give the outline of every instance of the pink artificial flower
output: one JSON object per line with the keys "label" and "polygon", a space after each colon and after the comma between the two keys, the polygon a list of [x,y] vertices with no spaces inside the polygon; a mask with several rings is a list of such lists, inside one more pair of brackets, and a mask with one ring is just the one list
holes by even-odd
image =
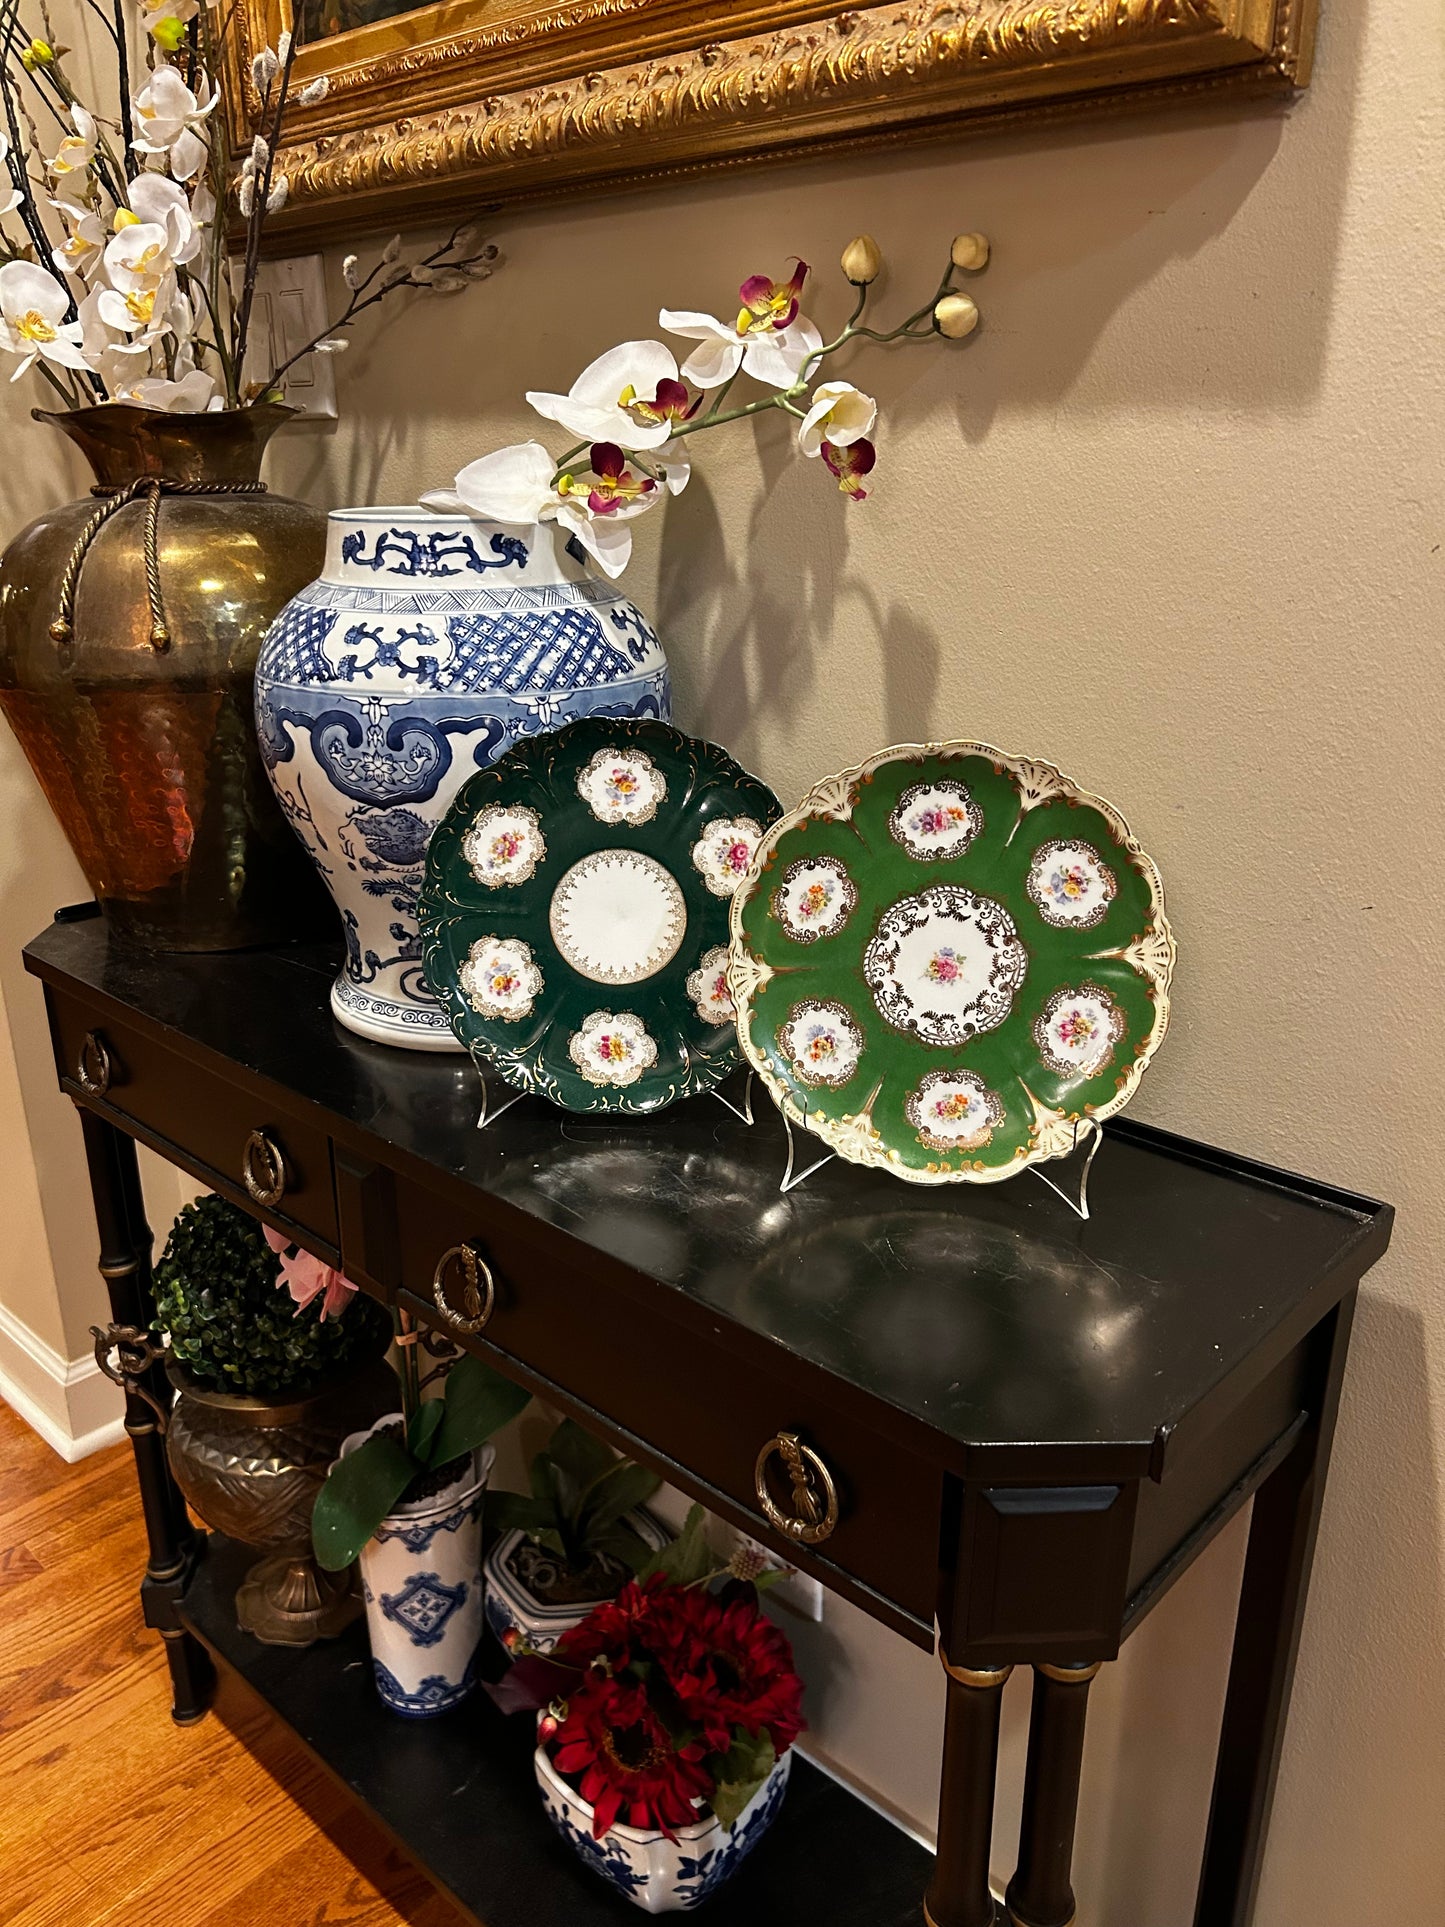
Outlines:
{"label": "pink artificial flower", "polygon": [[278,1256],[280,1263],[277,1284],[286,1286],[295,1304],[297,1316],[320,1295],[322,1301],[320,1316],[323,1323],[329,1317],[339,1318],[357,1289],[356,1285],[335,1268],[329,1266],[268,1226],[262,1225],[263,1233],[268,1245]]}
{"label": "pink artificial flower", "polygon": [[856,503],[866,499],[868,492],[862,485],[861,478],[871,472],[876,462],[876,450],[870,440],[860,438],[843,447],[839,447],[825,440],[821,445],[820,452],[825,465],[838,479],[840,490]]}
{"label": "pink artificial flower", "polygon": [[742,306],[737,319],[736,331],[739,336],[765,331],[784,332],[797,319],[803,285],[809,270],[808,264],[795,257],[795,272],[787,282],[777,283],[764,275],[751,276],[740,285],[739,294]]}

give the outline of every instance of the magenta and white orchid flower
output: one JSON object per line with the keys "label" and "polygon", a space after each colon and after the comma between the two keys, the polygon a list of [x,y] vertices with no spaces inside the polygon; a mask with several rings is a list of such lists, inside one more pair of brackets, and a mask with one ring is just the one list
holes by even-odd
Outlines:
{"label": "magenta and white orchid flower", "polygon": [[526,400],[538,413],[590,443],[617,441],[638,449],[659,447],[670,438],[674,422],[688,419],[699,407],[702,397],[692,398],[680,380],[676,359],[663,344],[653,341],[632,341],[609,350],[583,370],[567,394],[528,390]]}
{"label": "magenta and white orchid flower", "polygon": [[267,1226],[262,1226],[267,1244],[280,1260],[278,1287],[284,1283],[295,1303],[297,1316],[319,1296],[322,1300],[320,1316],[323,1323],[328,1317],[339,1318],[357,1289],[356,1285],[337,1270]]}
{"label": "magenta and white orchid flower", "polygon": [[750,276],[738,289],[741,305],[735,322],[731,326],[704,312],[663,310],[659,317],[661,327],[701,344],[683,365],[683,376],[705,390],[721,385],[741,371],[778,390],[793,387],[810,356],[823,345],[818,330],[799,314],[801,292],[809,270],[807,263],[797,259],[793,276],[782,284],[762,275]]}
{"label": "magenta and white orchid flower", "polygon": [[70,300],[62,283],[44,268],[27,261],[13,259],[0,268],[0,348],[22,357],[10,379],[15,380],[40,360],[75,369],[87,368],[82,348],[80,323],[66,320]]}
{"label": "magenta and white orchid flower", "polygon": [[818,457],[825,442],[837,447],[844,447],[868,435],[874,426],[878,413],[876,401],[843,380],[818,384],[798,428],[798,442],[807,457]]}
{"label": "magenta and white orchid flower", "polygon": [[447,512],[459,511],[517,527],[553,520],[576,538],[610,579],[620,575],[631,557],[632,537],[627,524],[656,503],[667,489],[673,492],[686,484],[686,473],[678,479],[667,477],[662,491],[653,477],[629,471],[622,448],[603,442],[591,447],[589,469],[559,473],[555,460],[542,445],[534,442],[506,447],[465,466],[456,476],[451,490],[428,491],[420,498],[424,506]]}

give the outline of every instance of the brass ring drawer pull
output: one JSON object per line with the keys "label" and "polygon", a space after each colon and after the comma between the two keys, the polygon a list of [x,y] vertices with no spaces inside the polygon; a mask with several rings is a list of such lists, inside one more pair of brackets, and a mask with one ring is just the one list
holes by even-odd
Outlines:
{"label": "brass ring drawer pull", "polygon": [[287,1191],[292,1176],[282,1146],[267,1130],[257,1129],[249,1134],[243,1151],[241,1173],[244,1189],[255,1203],[269,1209],[278,1207]]}
{"label": "brass ring drawer pull", "polygon": [[76,1080],[83,1091],[92,1096],[101,1097],[107,1093],[112,1079],[113,1067],[111,1055],[103,1036],[98,1030],[87,1031],[79,1053],[76,1071]]}
{"label": "brass ring drawer pull", "polygon": [[[463,1243],[450,1248],[439,1259],[433,1275],[433,1297],[438,1310],[452,1327],[466,1333],[479,1333],[488,1322],[495,1308],[495,1282],[490,1268],[471,1244]],[[459,1313],[447,1300],[448,1275],[454,1265],[461,1271],[463,1280],[462,1299],[464,1310]]]}
{"label": "brass ring drawer pull", "polygon": [[[814,1449],[802,1443],[796,1434],[784,1431],[768,1442],[758,1456],[755,1469],[755,1487],[762,1510],[774,1529],[797,1544],[818,1545],[829,1537],[839,1521],[839,1502],[835,1482],[825,1462]],[[791,1483],[791,1511],[786,1511],[776,1502],[768,1482],[769,1463],[775,1455],[780,1456]]]}

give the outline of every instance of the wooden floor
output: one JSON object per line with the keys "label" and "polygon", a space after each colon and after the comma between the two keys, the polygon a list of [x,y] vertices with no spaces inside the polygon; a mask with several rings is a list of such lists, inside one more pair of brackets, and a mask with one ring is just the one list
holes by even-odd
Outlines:
{"label": "wooden floor", "polygon": [[161,1640],[142,1625],[137,1590],[145,1554],[128,1445],[68,1466],[0,1403],[0,1922],[5,1927],[401,1927],[461,1927],[460,1918],[277,1728],[238,1725],[265,1765],[214,1715],[187,1729],[172,1724]]}

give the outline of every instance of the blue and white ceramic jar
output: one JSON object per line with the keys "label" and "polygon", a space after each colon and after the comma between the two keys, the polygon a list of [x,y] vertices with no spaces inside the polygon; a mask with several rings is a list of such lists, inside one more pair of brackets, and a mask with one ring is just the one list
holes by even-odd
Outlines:
{"label": "blue and white ceramic jar", "polygon": [[589,575],[580,548],[553,525],[509,529],[463,515],[407,507],[333,511],[323,575],[285,606],[262,644],[256,673],[256,714],[262,754],[283,810],[313,858],[343,915],[348,957],[332,991],[333,1014],[350,1029],[375,1041],[425,1049],[460,1048],[423,980],[416,914],[427,841],[464,779],[505,752],[514,740],[589,715],[671,718],[667,663],[653,628],[616,586]]}
{"label": "blue and white ceramic jar", "polygon": [[598,1840],[592,1833],[594,1810],[558,1772],[543,1745],[534,1752],[534,1768],[549,1820],[587,1866],[636,1906],[650,1914],[693,1910],[737,1871],[775,1819],[784,1801],[793,1755],[786,1752],[730,1830],[709,1813],[670,1838],[661,1832],[614,1823]]}
{"label": "blue and white ceramic jar", "polygon": [[[436,1497],[402,1506],[386,1518],[359,1555],[375,1680],[380,1698],[397,1713],[416,1718],[436,1716],[463,1702],[475,1688],[477,1652],[484,1625],[484,1585],[481,1568],[482,1511],[495,1451],[489,1444],[474,1453],[468,1471]],[[398,1423],[399,1413],[345,1439],[340,1454],[345,1457],[380,1428]]]}

